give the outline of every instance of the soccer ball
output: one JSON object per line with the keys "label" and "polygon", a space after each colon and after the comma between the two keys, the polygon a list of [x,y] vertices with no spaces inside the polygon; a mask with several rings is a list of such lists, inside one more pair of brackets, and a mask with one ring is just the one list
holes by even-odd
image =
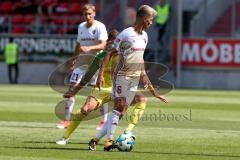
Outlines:
{"label": "soccer ball", "polygon": [[134,135],[130,132],[126,132],[122,134],[117,138],[116,143],[116,147],[117,147],[119,151],[125,151],[130,152],[132,150],[135,143],[135,139],[136,139]]}

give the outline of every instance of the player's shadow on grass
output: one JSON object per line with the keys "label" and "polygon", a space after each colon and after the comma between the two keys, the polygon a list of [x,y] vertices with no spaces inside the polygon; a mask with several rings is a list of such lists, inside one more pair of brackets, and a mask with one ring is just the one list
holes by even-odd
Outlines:
{"label": "player's shadow on grass", "polygon": [[[56,144],[57,146],[56,142],[50,141],[24,141],[24,143],[33,144]],[[88,145],[88,143],[86,142],[68,142],[68,144],[79,144]],[[99,144],[97,145],[101,146],[104,144]]]}
{"label": "player's shadow on grass", "polygon": [[69,148],[52,147],[26,147],[28,146],[24,147],[25,146],[21,147],[17,147],[13,146],[12,147],[8,146],[4,146],[4,148],[8,148],[21,149],[31,149],[35,150],[33,149],[46,150],[73,150],[80,151],[78,150],[85,151],[90,151],[86,148],[87,149],[83,148],[78,148],[80,147],[72,148],[67,147]]}
{"label": "player's shadow on grass", "polygon": [[[7,126],[9,125],[5,125],[0,127],[14,128],[54,128],[51,126],[18,126],[20,125],[16,126],[12,125]],[[55,128],[56,128],[56,127],[55,126]]]}
{"label": "player's shadow on grass", "polygon": [[163,152],[152,152],[132,151],[132,153],[148,154],[157,154],[162,155],[160,154],[165,155],[175,155],[190,156],[196,156],[211,157],[219,157],[234,158],[240,158],[240,155],[232,155],[216,154],[206,154],[190,153],[179,153]]}

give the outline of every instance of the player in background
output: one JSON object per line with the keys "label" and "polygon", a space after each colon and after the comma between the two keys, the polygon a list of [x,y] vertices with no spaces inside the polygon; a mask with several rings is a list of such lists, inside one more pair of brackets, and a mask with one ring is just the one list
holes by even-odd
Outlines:
{"label": "player in background", "polygon": [[[77,55],[81,54],[85,54],[96,55],[102,50],[105,48],[107,37],[107,32],[106,28],[104,24],[94,19],[96,15],[95,6],[91,4],[85,4],[83,7],[83,16],[85,20],[85,21],[80,24],[79,23],[78,30],[77,42],[76,44],[73,57],[72,59],[71,66],[70,66],[73,71],[70,78],[71,85],[68,90],[72,90],[73,87],[79,83],[82,77],[85,73],[84,69],[80,67],[81,65],[82,60],[80,59],[83,58]],[[57,128],[61,128],[59,129],[66,128],[69,124],[70,117],[75,101],[74,95],[70,97],[65,97],[66,99],[65,110],[65,117],[63,121],[62,120],[58,126],[57,124]],[[97,72],[94,77],[93,77],[90,82],[91,86],[96,84]],[[89,58],[88,60],[90,65],[93,59]]]}
{"label": "player in background", "polygon": [[[118,53],[120,58],[119,62],[115,71],[113,79],[113,89],[112,93],[114,97],[114,106],[113,110],[108,119],[108,123],[105,124],[100,132],[104,132],[107,131],[107,139],[104,144],[104,150],[108,151],[112,149],[114,145],[113,136],[116,130],[119,120],[120,116],[123,116],[129,106],[133,100],[139,83],[140,76],[146,77],[143,55],[148,41],[148,37],[146,32],[144,31],[152,25],[153,18],[157,15],[157,12],[151,7],[147,5],[141,5],[137,11],[136,20],[134,25],[123,30],[118,36],[115,42],[115,46],[107,53],[109,54]],[[100,89],[103,83],[104,62],[102,66],[101,66],[97,84]],[[149,89],[154,89],[149,80],[149,85],[147,85]]]}

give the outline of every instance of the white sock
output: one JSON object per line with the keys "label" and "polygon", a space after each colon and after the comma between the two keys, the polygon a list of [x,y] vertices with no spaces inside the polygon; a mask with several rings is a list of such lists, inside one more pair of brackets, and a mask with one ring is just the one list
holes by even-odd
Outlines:
{"label": "white sock", "polygon": [[107,134],[107,130],[109,121],[108,119],[104,124],[100,131],[98,133],[96,137],[100,140],[101,138]]}
{"label": "white sock", "polygon": [[108,110],[108,104],[106,103],[104,104],[103,104],[101,112],[102,118],[101,122],[105,122],[104,123],[107,121],[108,113],[107,114]]}
{"label": "white sock", "polygon": [[71,114],[72,113],[75,102],[75,98],[73,97],[71,97],[67,99],[65,105],[65,120],[70,120]]}
{"label": "white sock", "polygon": [[107,139],[113,139],[113,136],[116,130],[119,120],[120,112],[119,112],[115,110],[113,110],[111,115],[110,115],[108,120],[109,122],[108,121],[107,135]]}

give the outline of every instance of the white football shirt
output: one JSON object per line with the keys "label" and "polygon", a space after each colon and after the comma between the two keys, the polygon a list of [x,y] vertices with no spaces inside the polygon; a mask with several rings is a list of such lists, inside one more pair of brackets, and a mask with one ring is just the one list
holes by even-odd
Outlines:
{"label": "white football shirt", "polygon": [[[77,42],[79,42],[81,46],[90,46],[97,45],[99,40],[107,40],[108,38],[108,36],[106,28],[104,24],[96,20],[92,26],[88,28],[86,24],[86,22],[82,22],[78,27],[78,31]],[[92,52],[90,53],[97,54],[97,52],[96,52]]]}
{"label": "white football shirt", "polygon": [[129,27],[122,31],[118,36],[115,41],[114,46],[118,52],[119,53],[120,59],[115,71],[115,74],[122,76],[131,77],[139,77],[141,73],[142,66],[144,65],[143,55],[148,42],[148,37],[146,32],[144,30],[141,35],[135,31],[133,27]]}
{"label": "white football shirt", "polygon": [[[90,27],[87,27],[87,26],[86,22],[82,22],[78,27],[78,31],[77,42],[79,42],[81,46],[90,46],[97,45],[99,42],[99,40],[107,40],[108,38],[108,36],[106,28],[104,24],[96,20],[95,20],[94,24]],[[92,51],[87,53],[91,55],[85,56],[83,57],[79,55],[77,58],[75,66],[77,67],[88,64],[91,64],[93,59],[94,59],[95,55],[99,53],[98,51]],[[96,73],[90,81],[91,84],[93,85],[97,84],[96,83],[98,72],[96,72]],[[79,83],[81,79],[79,78],[81,77],[80,75],[83,75],[81,71],[81,74],[79,72],[78,78],[79,76],[78,83]],[[76,72],[78,71],[77,69]]]}

